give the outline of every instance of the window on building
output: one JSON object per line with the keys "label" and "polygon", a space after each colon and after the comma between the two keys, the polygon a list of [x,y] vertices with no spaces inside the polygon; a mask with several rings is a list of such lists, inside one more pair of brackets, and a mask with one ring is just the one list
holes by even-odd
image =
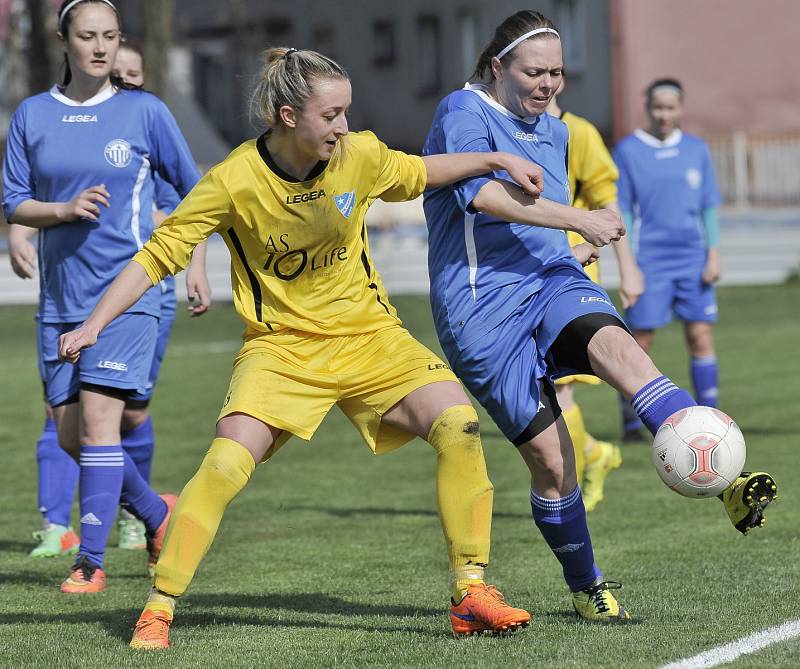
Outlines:
{"label": "window on building", "polygon": [[419,82],[418,97],[427,97],[439,94],[442,86],[442,65],[440,21],[438,15],[419,15],[417,19],[418,70]]}
{"label": "window on building", "polygon": [[317,24],[312,27],[311,33],[312,43],[311,48],[335,60],[336,60],[336,33],[335,26],[331,24]]}
{"label": "window on building", "polygon": [[583,72],[586,68],[588,31],[587,26],[587,17],[586,0],[558,0],[555,13],[556,23],[561,36],[565,69],[570,74],[577,74]]}
{"label": "window on building", "polygon": [[372,37],[373,41],[372,50],[372,63],[375,67],[382,68],[386,68],[393,67],[396,62],[396,45],[395,26],[394,22],[388,19],[378,19],[373,22],[372,27]]}
{"label": "window on building", "polygon": [[479,16],[476,10],[472,9],[465,9],[458,15],[458,20],[461,49],[461,71],[465,81],[472,73],[480,51],[483,46],[481,40]]}

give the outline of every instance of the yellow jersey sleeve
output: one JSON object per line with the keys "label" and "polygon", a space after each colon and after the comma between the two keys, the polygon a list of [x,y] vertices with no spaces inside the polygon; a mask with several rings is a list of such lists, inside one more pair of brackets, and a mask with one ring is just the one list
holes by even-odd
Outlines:
{"label": "yellow jersey sleeve", "polygon": [[150,239],[132,259],[143,266],[154,285],[166,276],[181,271],[189,264],[194,247],[205,240],[215,232],[224,230],[232,225],[235,214],[229,193],[215,172],[213,169],[202,178],[168,218],[156,229]]}
{"label": "yellow jersey sleeve", "polygon": [[574,206],[579,206],[586,209],[597,209],[617,200],[617,187],[618,171],[597,129],[587,120],[570,113],[565,113],[562,118],[569,128],[569,151],[568,170]]}
{"label": "yellow jersey sleeve", "polygon": [[372,135],[377,146],[376,150],[378,158],[378,171],[377,178],[369,193],[369,200],[380,199],[389,202],[397,202],[411,200],[421,195],[425,188],[427,181],[427,170],[421,157],[407,154],[390,149],[376,137]]}

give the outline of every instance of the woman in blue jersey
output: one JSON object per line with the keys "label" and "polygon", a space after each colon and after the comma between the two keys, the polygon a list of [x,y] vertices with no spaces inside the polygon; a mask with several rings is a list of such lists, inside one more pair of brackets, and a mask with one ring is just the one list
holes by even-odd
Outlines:
{"label": "woman in blue jersey", "polygon": [[[543,166],[545,180],[542,197],[534,201],[514,186],[503,172],[464,180],[452,188],[434,188],[426,191],[424,202],[430,241],[429,263],[432,309],[439,339],[452,368],[518,449],[532,474],[531,503],[534,521],[561,565],[578,615],[593,621],[623,620],[629,617],[609,590],[619,585],[606,582],[595,563],[580,489],[577,485],[573,447],[553,391],[552,379],[572,373],[596,374],[630,399],[653,434],[670,414],[695,403],[689,395],[663,376],[631,336],[606,293],[585,275],[569,247],[564,230],[574,230],[595,246],[603,246],[625,234],[621,218],[605,210],[589,211],[570,208],[566,162],[567,126],[545,112],[560,83],[562,64],[561,40],[552,23],[538,12],[521,11],[505,19],[480,57],[471,83],[446,97],[438,107],[423,152],[511,151]],[[745,503],[744,492],[753,477],[741,477],[726,493],[726,506],[734,523],[758,524],[762,507]]]}
{"label": "woman in blue jersey", "polygon": [[157,559],[174,497],[157,495],[147,486],[130,457],[121,450],[120,423],[126,400],[132,392],[145,388],[157,338],[160,292],[157,286],[146,294],[105,334],[103,345],[77,367],[58,361],[57,336],[85,320],[102,292],[152,233],[153,173],[157,171],[184,197],[199,177],[185,141],[165,106],[156,97],[139,90],[128,90],[120,80],[112,80],[111,71],[120,42],[120,27],[116,9],[110,0],[73,0],[62,3],[59,13],[59,33],[64,45],[66,69],[63,85],[23,101],[11,121],[3,169],[4,211],[9,222],[40,229],[39,247],[40,303],[37,316],[40,358],[48,402],[53,409],[60,446],[74,455],[80,464],[81,543],[76,563],[60,590],[76,594],[101,591],[105,587],[104,552],[120,497],[146,525],[151,564]]}
{"label": "woman in blue jersey", "polygon": [[[673,312],[684,323],[686,342],[691,356],[690,371],[695,397],[700,404],[715,407],[718,399],[717,368],[711,326],[718,320],[714,286],[720,275],[717,207],[721,202],[708,146],[702,139],[681,132],[680,125],[683,114],[684,90],[676,79],[658,79],[646,89],[646,107],[650,123],[648,130],[639,129],[619,142],[614,151],[614,159],[619,168],[619,203],[639,264],[646,278],[646,289],[638,302],[626,310],[626,319],[635,339],[645,351],[650,351],[656,330],[668,324]],[[630,442],[640,439],[640,421],[623,400],[623,439]]]}

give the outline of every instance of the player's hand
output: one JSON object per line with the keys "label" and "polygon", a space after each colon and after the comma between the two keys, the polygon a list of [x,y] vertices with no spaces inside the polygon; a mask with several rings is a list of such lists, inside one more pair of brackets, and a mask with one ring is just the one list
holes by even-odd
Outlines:
{"label": "player's hand", "polygon": [[645,288],[645,281],[643,273],[636,264],[628,268],[620,268],[620,281],[619,292],[623,308],[627,309],[631,307],[636,303],[643,293]]}
{"label": "player's hand", "polygon": [[625,227],[620,216],[610,209],[601,209],[585,212],[580,227],[576,231],[588,242],[597,247],[601,247],[618,240],[625,234]]}
{"label": "player's hand", "polygon": [[540,196],[544,189],[544,176],[543,169],[538,165],[518,156],[509,153],[503,155],[504,169],[509,175],[520,187],[524,191],[530,196],[536,199]]}
{"label": "player's hand", "polygon": [[709,249],[708,256],[702,275],[702,282],[706,285],[712,285],[719,281],[721,272],[720,269],[719,255],[717,249]]}
{"label": "player's hand", "polygon": [[74,198],[68,202],[62,204],[59,213],[59,219],[65,222],[73,221],[83,217],[96,223],[99,220],[100,210],[99,204],[109,208],[109,202],[110,194],[103,183],[86,189],[80,193]]}
{"label": "player's hand", "polygon": [[96,342],[99,333],[85,324],[74,330],[66,333],[60,336],[59,341],[59,359],[75,364],[79,360],[81,350],[93,346]]}
{"label": "player's hand", "polygon": [[9,257],[11,266],[14,273],[19,277],[23,279],[29,279],[34,277],[37,267],[37,251],[35,246],[27,239],[23,239],[13,240],[9,237]]}
{"label": "player's hand", "polygon": [[594,246],[588,243],[580,243],[570,248],[572,253],[578,262],[584,267],[591,265],[599,259],[599,252]]}
{"label": "player's hand", "polygon": [[189,303],[187,310],[192,317],[200,316],[208,311],[211,304],[211,290],[207,275],[204,268],[196,268],[190,265],[186,272],[186,282],[187,296]]}

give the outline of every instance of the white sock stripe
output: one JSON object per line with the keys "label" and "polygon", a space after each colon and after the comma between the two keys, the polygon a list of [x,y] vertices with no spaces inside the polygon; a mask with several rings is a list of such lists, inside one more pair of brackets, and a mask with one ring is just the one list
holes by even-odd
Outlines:
{"label": "white sock stripe", "polygon": [[125,457],[121,451],[120,452],[114,453],[93,454],[87,453],[81,453],[80,456],[81,458],[92,459],[98,459],[121,458]]}
{"label": "white sock stripe", "polygon": [[651,405],[653,401],[667,393],[679,388],[672,382],[662,386],[645,398],[641,398],[634,403],[633,405],[635,409],[641,408]]}
{"label": "white sock stripe", "polygon": [[672,384],[672,383],[666,376],[660,380],[656,382],[645,390],[641,391],[631,400],[631,404],[637,404],[645,400],[664,386]]}
{"label": "white sock stripe", "polygon": [[668,395],[678,390],[678,387],[673,384],[671,386],[664,389],[656,395],[652,397],[646,402],[638,407],[634,407],[640,414],[644,412],[655,404],[659,400]]}
{"label": "white sock stripe", "polygon": [[651,388],[645,393],[640,396],[633,398],[630,404],[635,408],[647,402],[656,394],[665,388],[675,385],[669,382],[664,384],[660,384],[656,387]]}
{"label": "white sock stripe", "polygon": [[710,356],[708,357],[696,358],[692,358],[692,364],[698,366],[707,366],[714,365],[718,362],[716,356]]}
{"label": "white sock stripe", "polygon": [[540,497],[532,490],[530,497],[531,503],[538,508],[547,511],[561,510],[575,503],[575,502],[581,494],[580,487],[576,487],[574,491],[565,497],[556,499],[551,499]]}

